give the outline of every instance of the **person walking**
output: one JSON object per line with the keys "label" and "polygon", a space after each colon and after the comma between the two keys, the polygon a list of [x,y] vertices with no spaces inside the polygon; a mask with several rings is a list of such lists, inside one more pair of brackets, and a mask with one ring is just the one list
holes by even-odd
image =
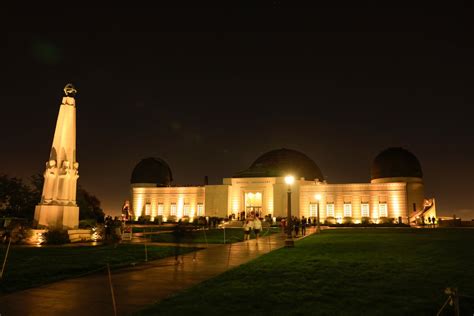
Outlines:
{"label": "person walking", "polygon": [[303,216],[302,215],[301,224],[301,230],[302,236],[305,236],[306,232],[307,221],[305,217]]}
{"label": "person walking", "polygon": [[295,237],[298,237],[299,233],[300,222],[298,218],[295,216],[293,220],[294,226]]}
{"label": "person walking", "polygon": [[175,245],[174,249],[175,255],[175,264],[177,265],[184,262],[182,259],[183,257],[181,254],[181,260],[179,259],[181,243],[184,235],[184,226],[181,220],[182,219],[180,219],[173,229],[173,234]]}
{"label": "person walking", "polygon": [[280,223],[281,227],[281,232],[284,233],[286,232],[286,219],[282,218],[284,219],[281,219]]}
{"label": "person walking", "polygon": [[262,228],[262,224],[259,218],[257,217],[255,217],[253,225],[254,233],[255,231],[256,240],[258,241],[259,234]]}
{"label": "person walking", "polygon": [[251,225],[249,220],[246,220],[244,223],[243,227],[244,231],[244,241],[247,240],[251,239],[250,238]]}

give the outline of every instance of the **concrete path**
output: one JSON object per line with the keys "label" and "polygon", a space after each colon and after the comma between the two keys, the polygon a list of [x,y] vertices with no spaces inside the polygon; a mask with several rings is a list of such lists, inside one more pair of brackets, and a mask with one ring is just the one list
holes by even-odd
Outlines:
{"label": "concrete path", "polygon": [[[174,258],[167,258],[155,261],[132,269],[120,270],[112,272],[112,279],[118,315],[129,315],[182,290],[206,280],[276,249],[283,247],[285,238],[284,234],[273,234],[266,237],[261,237],[258,242],[254,240],[212,247],[197,252],[184,255],[182,264],[176,265]],[[0,316],[27,315],[88,315],[114,315],[111,292],[106,269],[103,272],[85,277],[66,280],[0,297]],[[307,230],[310,235],[314,230]]]}

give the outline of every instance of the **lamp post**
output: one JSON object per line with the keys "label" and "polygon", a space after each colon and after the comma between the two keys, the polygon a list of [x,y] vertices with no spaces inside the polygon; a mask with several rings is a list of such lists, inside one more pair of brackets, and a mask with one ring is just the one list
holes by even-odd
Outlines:
{"label": "lamp post", "polygon": [[316,193],[315,198],[317,202],[317,224],[316,233],[319,234],[321,232],[320,227],[320,205],[321,195]]}
{"label": "lamp post", "polygon": [[291,207],[291,185],[292,185],[294,181],[294,177],[292,176],[286,176],[285,178],[285,182],[288,186],[288,190],[287,197],[288,195],[287,216],[287,223],[288,227],[287,232],[287,238],[285,241],[285,247],[294,247],[294,242],[292,238],[292,228]]}

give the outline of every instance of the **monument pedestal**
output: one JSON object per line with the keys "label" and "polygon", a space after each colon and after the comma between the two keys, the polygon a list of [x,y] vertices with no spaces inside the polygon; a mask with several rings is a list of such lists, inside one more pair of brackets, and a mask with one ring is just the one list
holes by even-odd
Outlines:
{"label": "monument pedestal", "polygon": [[74,229],[78,228],[79,222],[78,223],[79,215],[79,206],[58,205],[42,204],[38,204],[35,209],[35,221],[39,227],[45,226],[50,228],[65,229]]}

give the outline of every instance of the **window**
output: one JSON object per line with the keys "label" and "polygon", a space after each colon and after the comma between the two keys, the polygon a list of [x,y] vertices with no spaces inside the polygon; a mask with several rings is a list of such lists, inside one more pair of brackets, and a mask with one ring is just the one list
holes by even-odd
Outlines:
{"label": "window", "polygon": [[177,207],[176,203],[172,203],[171,205],[170,214],[172,216],[176,216],[177,214]]}
{"label": "window", "polygon": [[312,217],[316,217],[317,215],[317,204],[315,203],[310,203],[309,208],[309,216]]}
{"label": "window", "polygon": [[190,214],[190,205],[188,204],[184,204],[183,211],[183,216],[189,216]]}
{"label": "window", "polygon": [[352,204],[349,203],[345,203],[344,206],[344,217],[352,217]]}
{"label": "window", "polygon": [[151,214],[151,205],[150,203],[146,203],[145,208],[145,216],[150,216]]}
{"label": "window", "polygon": [[379,217],[388,217],[388,213],[387,204],[385,203],[379,203]]}
{"label": "window", "polygon": [[158,206],[158,216],[163,216],[164,214],[164,205],[161,203],[159,203]]}
{"label": "window", "polygon": [[334,217],[334,204],[332,203],[326,205],[327,213],[327,217]]}
{"label": "window", "polygon": [[204,216],[204,208],[202,203],[198,203],[197,206],[197,216]]}
{"label": "window", "polygon": [[369,204],[367,203],[362,203],[361,206],[361,217],[370,217]]}

